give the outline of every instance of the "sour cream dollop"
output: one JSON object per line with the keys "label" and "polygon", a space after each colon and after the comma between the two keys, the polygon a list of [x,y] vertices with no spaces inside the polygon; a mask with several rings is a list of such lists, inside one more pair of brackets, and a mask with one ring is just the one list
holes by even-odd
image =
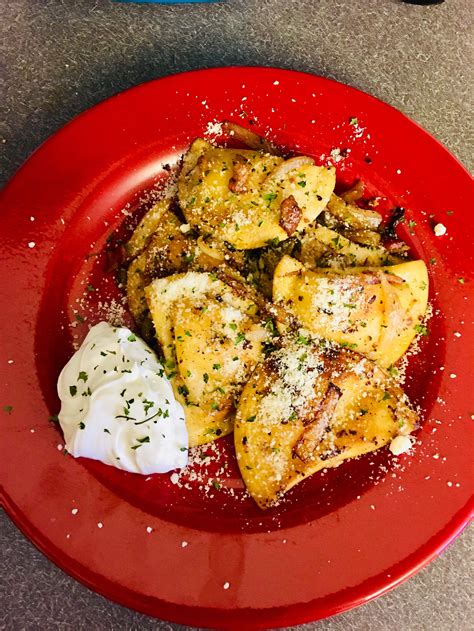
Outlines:
{"label": "sour cream dollop", "polygon": [[61,402],[61,410],[58,416],[64,434],[67,451],[74,456],[95,459],[124,470],[142,474],[162,473],[186,466],[188,457],[188,436],[183,408],[174,396],[172,388],[163,368],[152,349],[126,327],[113,327],[104,321],[92,327],[81,346],[62,370],[58,380],[58,392]]}

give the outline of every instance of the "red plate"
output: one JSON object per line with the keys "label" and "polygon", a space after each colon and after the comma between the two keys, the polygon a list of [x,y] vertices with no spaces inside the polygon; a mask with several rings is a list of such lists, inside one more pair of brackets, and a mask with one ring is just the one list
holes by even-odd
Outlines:
{"label": "red plate", "polygon": [[[300,623],[343,611],[387,591],[431,560],[464,528],[472,513],[472,422],[474,407],[472,382],[473,220],[471,179],[461,165],[428,134],[393,108],[352,88],[315,76],[269,68],[225,68],[186,73],[147,83],[119,95],[82,114],[42,146],[19,171],[3,193],[0,250],[4,268],[0,277],[2,341],[1,377],[2,433],[0,465],[4,506],[19,528],[55,563],[98,593],[145,613],[186,624],[248,629]],[[104,274],[102,255],[108,235],[124,221],[122,210],[164,175],[162,164],[175,160],[193,138],[204,133],[210,123],[228,118],[241,121],[293,150],[324,160],[333,153],[342,186],[362,177],[373,193],[386,197],[388,205],[406,206],[411,223],[403,235],[429,264],[434,313],[421,355],[411,365],[407,388],[424,413],[415,453],[394,459],[384,450],[312,478],[294,489],[280,508],[261,513],[242,493],[228,444],[230,467],[221,477],[222,488],[205,493],[192,481],[189,490],[172,484],[168,474],[147,479],[61,453],[62,437],[47,417],[59,410],[54,386],[60,369],[72,351],[74,310],[87,324],[104,318],[100,300],[114,292],[110,274]],[[448,227],[446,236],[435,237],[432,226],[439,222]],[[83,303],[84,288],[91,282],[100,288]],[[218,476],[211,466],[202,476]]]}

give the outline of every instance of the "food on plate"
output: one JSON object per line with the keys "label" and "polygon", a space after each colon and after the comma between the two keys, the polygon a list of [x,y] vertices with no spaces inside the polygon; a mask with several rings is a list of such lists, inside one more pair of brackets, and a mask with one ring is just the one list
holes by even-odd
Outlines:
{"label": "food on plate", "polygon": [[367,358],[320,338],[310,338],[306,331],[300,331],[299,335],[285,340],[282,346],[258,365],[244,389],[238,405],[234,432],[235,448],[241,473],[249,492],[262,509],[276,504],[290,488],[321,469],[338,466],[342,461],[362,455],[388,444],[399,435],[406,436],[416,427],[417,418],[401,388],[387,373]]}
{"label": "food on plate", "polygon": [[145,474],[165,472],[186,466],[188,455],[188,436],[182,407],[176,399],[163,367],[152,350],[130,330],[124,327],[113,327],[104,321],[91,328],[82,344],[63,369],[58,379],[58,394],[62,404],[58,419],[64,434],[66,450],[74,456],[91,458],[130,472]]}
{"label": "food on plate", "polygon": [[212,273],[189,272],[153,281],[145,290],[157,338],[163,351],[167,372],[177,398],[184,407],[190,445],[194,446],[214,440],[232,431],[235,403],[254,366],[262,357],[263,344],[269,339],[269,332],[259,308],[244,285],[225,283]]}
{"label": "food on plate", "polygon": [[337,190],[335,168],[307,156],[285,156],[273,143],[236,124],[226,121],[221,128],[238,147],[217,146],[197,137],[185,153],[177,179],[177,193],[168,193],[147,211],[122,249],[126,276],[126,299],[138,329],[160,358],[132,331],[101,323],[91,329],[82,346],[62,371],[58,385],[62,406],[59,418],[70,454],[94,458],[126,470],[141,473],[161,472],[186,466],[188,448],[205,445],[233,432],[237,461],[248,492],[262,509],[276,505],[290,488],[316,472],[388,445],[396,457],[410,449],[419,418],[393,376],[418,332],[423,334],[428,301],[428,275],[424,261],[409,259],[409,248],[394,231],[405,212],[398,207],[388,219],[374,209],[379,202],[365,198],[365,185],[358,180],[348,191]]}
{"label": "food on plate", "polygon": [[273,286],[273,298],[275,303],[280,304],[295,317],[300,326],[304,327],[314,335],[319,336],[355,350],[385,367],[395,364],[406,351],[416,335],[426,312],[428,296],[428,276],[425,262],[418,260],[390,266],[337,269],[322,269],[307,270],[301,263],[285,255],[281,260],[274,273]]}
{"label": "food on plate", "polygon": [[203,234],[210,234],[220,241],[226,241],[238,249],[252,249],[265,246],[274,239],[283,240],[300,231],[313,222],[327,204],[335,186],[335,167],[317,166],[311,157],[299,156],[285,160],[281,157],[247,149],[234,149],[218,148],[201,139],[196,139],[185,156],[178,182],[178,200],[188,222]]}
{"label": "food on plate", "polygon": [[146,247],[149,243],[151,239],[163,223],[163,217],[168,213],[171,203],[171,198],[166,198],[157,202],[143,217],[129,240],[125,246],[125,256],[126,260],[131,260],[140,254]]}

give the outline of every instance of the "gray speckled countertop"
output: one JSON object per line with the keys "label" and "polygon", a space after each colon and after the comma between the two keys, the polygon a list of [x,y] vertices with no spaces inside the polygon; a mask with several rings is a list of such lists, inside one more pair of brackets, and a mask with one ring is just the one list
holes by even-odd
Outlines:
{"label": "gray speckled countertop", "polygon": [[[469,36],[472,32],[473,6],[471,0],[448,0],[442,5],[427,7],[409,5],[393,0],[230,0],[221,4],[165,7],[134,4],[117,4],[107,0],[7,0],[0,7],[3,46],[2,153],[2,181],[6,181],[36,146],[79,112],[122,89],[150,79],[183,70],[218,65],[249,64],[273,65],[321,74],[358,87],[401,109],[442,141],[469,168],[473,167],[468,139],[473,127],[470,112]],[[94,594],[56,568],[27,541],[2,512],[0,519],[0,548],[2,556],[0,584],[0,629],[177,629],[182,627],[154,620],[115,605]],[[472,583],[473,535],[472,526],[436,561],[394,591],[362,607],[326,621],[305,625],[300,629],[410,631],[430,629],[462,631],[470,629],[474,615],[474,597]]]}

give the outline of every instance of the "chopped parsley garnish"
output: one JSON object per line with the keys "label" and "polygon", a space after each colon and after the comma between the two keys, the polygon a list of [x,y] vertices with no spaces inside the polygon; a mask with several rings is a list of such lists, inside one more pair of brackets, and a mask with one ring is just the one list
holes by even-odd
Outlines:
{"label": "chopped parsley garnish", "polygon": [[78,426],[79,426],[79,429],[84,430],[85,428],[85,424],[81,421]]}
{"label": "chopped parsley garnish", "polygon": [[83,371],[80,371],[78,377],[77,381],[83,380],[81,381],[87,382],[88,378],[88,376],[87,372]]}
{"label": "chopped parsley garnish", "polygon": [[76,313],[74,317],[80,323],[84,323],[84,317],[77,313]]}
{"label": "chopped parsley garnish", "polygon": [[264,194],[263,197],[264,200],[270,203],[276,199],[277,197],[277,193],[273,192],[269,192],[271,193]]}
{"label": "chopped parsley garnish", "polygon": [[340,243],[340,236],[338,236],[332,239],[331,240],[334,245],[334,246],[336,249],[340,249],[344,246],[341,244]]}
{"label": "chopped parsley garnish", "polygon": [[133,333],[127,337],[127,340],[131,342],[135,342],[137,339],[136,337]]}
{"label": "chopped parsley garnish", "polygon": [[457,279],[460,284],[465,284],[465,279],[462,277],[461,277]]}
{"label": "chopped parsley garnish", "polygon": [[59,419],[57,414],[55,415],[50,415],[48,418],[48,419],[50,422],[59,423]]}
{"label": "chopped parsley garnish", "polygon": [[97,290],[90,284],[88,284],[86,288],[87,292],[94,292]]}
{"label": "chopped parsley garnish", "polygon": [[221,369],[221,365],[218,363],[214,364],[213,365],[213,370],[217,370],[216,371]]}
{"label": "chopped parsley garnish", "polygon": [[301,334],[299,334],[297,340],[298,343],[304,345],[309,345],[310,341],[311,340],[307,337]]}
{"label": "chopped parsley garnish", "polygon": [[411,228],[417,226],[416,221],[412,220],[411,219],[408,223],[408,226]]}
{"label": "chopped parsley garnish", "polygon": [[219,410],[219,407],[217,403],[213,402],[212,402],[210,407],[211,407],[212,410]]}
{"label": "chopped parsley garnish", "polygon": [[306,186],[306,181],[304,180],[300,180],[302,181],[297,182],[297,185],[301,187],[301,188],[305,188]]}
{"label": "chopped parsley garnish", "polygon": [[73,385],[69,387],[69,391],[71,396],[75,396],[77,392],[77,387],[74,385]]}
{"label": "chopped parsley garnish", "polygon": [[146,399],[143,400],[143,405],[145,414],[147,413],[150,408],[154,407],[154,405],[155,405],[153,401],[150,401]]}
{"label": "chopped parsley garnish", "polygon": [[13,410],[13,406],[9,405],[5,405],[3,408],[4,412],[8,413],[10,415]]}
{"label": "chopped parsley garnish", "polygon": [[209,375],[206,373],[203,374],[203,379],[204,383],[208,383],[209,379]]}
{"label": "chopped parsley garnish", "polygon": [[229,326],[233,331],[236,331],[237,327],[237,324],[233,323],[230,323]]}
{"label": "chopped parsley garnish", "polygon": [[349,124],[353,126],[357,126],[358,124],[358,118],[356,117],[351,117],[349,121]]}
{"label": "chopped parsley garnish", "polygon": [[248,417],[246,420],[246,422],[251,423],[255,421],[256,417],[256,415],[255,415]]}
{"label": "chopped parsley garnish", "polygon": [[399,375],[399,371],[398,370],[395,366],[392,365],[387,368],[387,371],[391,377],[396,377]]}
{"label": "chopped parsley garnish", "polygon": [[186,385],[179,385],[177,389],[180,394],[184,396],[190,395],[189,394],[189,390]]}
{"label": "chopped parsley garnish", "polygon": [[240,332],[239,332],[236,337],[234,346],[235,345],[239,345],[238,344],[246,339],[244,333]]}
{"label": "chopped parsley garnish", "polygon": [[359,412],[361,416],[365,416],[368,412],[368,411],[369,410],[365,409],[360,408],[359,411]]}
{"label": "chopped parsley garnish", "polygon": [[212,480],[212,482],[211,482],[213,487],[217,490],[218,490],[222,487],[221,486],[217,481],[218,480]]}
{"label": "chopped parsley garnish", "polygon": [[137,442],[139,444],[131,446],[131,449],[135,450],[142,446],[142,445],[146,443],[150,443],[150,439],[149,436],[145,436],[144,438],[139,438],[138,437]]}
{"label": "chopped parsley garnish", "polygon": [[414,329],[417,333],[421,335],[426,336],[428,335],[428,330],[426,326],[421,324],[416,324],[418,325],[415,325]]}

